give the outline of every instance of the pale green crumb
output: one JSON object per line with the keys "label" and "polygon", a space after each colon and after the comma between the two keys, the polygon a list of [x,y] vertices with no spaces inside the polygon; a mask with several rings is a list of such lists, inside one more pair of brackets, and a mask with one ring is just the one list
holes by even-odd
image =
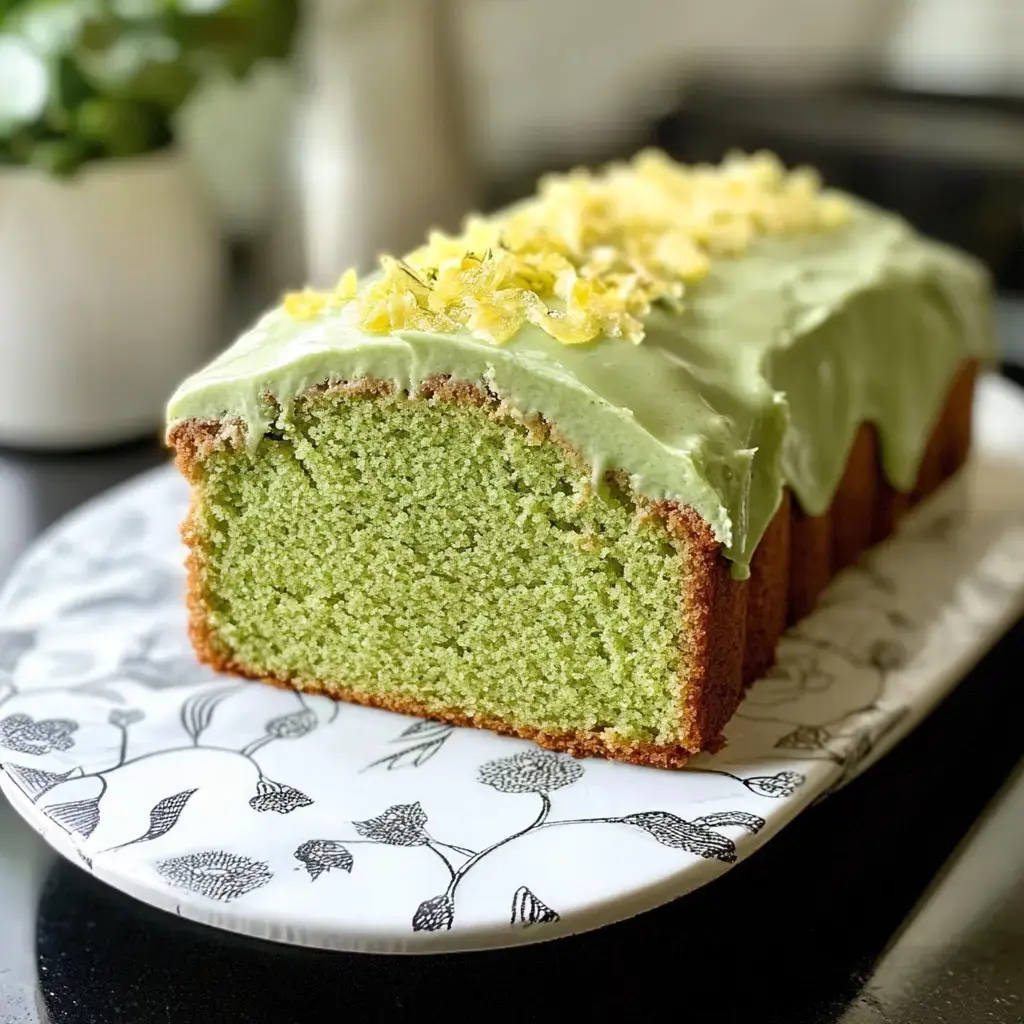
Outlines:
{"label": "pale green crumb", "polygon": [[632,743],[677,741],[682,580],[680,555],[659,522],[639,518],[626,495],[592,494],[587,476],[556,443],[530,443],[525,427],[493,420],[476,407],[418,400],[345,398],[329,394],[298,405],[255,450],[218,452],[206,461],[198,526],[208,560],[212,627],[219,641],[242,665],[281,677],[330,682],[374,696],[406,695],[436,710],[451,709],[551,731],[602,731]]}

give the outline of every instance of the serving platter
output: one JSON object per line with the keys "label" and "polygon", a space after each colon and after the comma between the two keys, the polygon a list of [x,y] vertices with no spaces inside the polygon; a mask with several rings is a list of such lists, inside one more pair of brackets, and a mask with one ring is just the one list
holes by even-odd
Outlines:
{"label": "serving platter", "polygon": [[776,667],[754,686],[727,731],[728,747],[677,772],[569,758],[518,740],[292,693],[218,674],[196,663],[185,633],[183,551],[177,532],[187,504],[187,486],[170,467],[156,470],[100,497],[53,528],[23,557],[0,594],[0,790],[53,848],[116,889],[183,917],[260,938],[315,947],[395,953],[484,949],[552,939],[614,922],[674,899],[714,879],[757,850],[804,809],[870,766],[927,714],[1020,613],[1024,602],[1024,397],[1011,385],[992,376],[980,382],[974,459],[962,476],[910,515],[897,536],[833,581],[815,613],[783,637]]}

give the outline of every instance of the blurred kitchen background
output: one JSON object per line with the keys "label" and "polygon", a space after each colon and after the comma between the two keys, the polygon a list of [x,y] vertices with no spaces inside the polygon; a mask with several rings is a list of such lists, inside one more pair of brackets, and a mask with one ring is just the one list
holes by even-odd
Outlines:
{"label": "blurred kitchen background", "polygon": [[902,213],[925,231],[967,248],[988,263],[1000,293],[998,328],[1005,361],[1024,365],[1024,2],[1014,0],[367,0],[0,0],[0,447],[65,449],[104,445],[158,432],[163,401],[176,383],[289,286],[331,283],[349,264],[367,268],[380,251],[408,248],[431,226],[454,227],[470,207],[493,207],[526,193],[542,171],[622,157],[652,142],[683,160],[716,159],[732,148],[774,148],[787,162],[816,164],[829,181]]}

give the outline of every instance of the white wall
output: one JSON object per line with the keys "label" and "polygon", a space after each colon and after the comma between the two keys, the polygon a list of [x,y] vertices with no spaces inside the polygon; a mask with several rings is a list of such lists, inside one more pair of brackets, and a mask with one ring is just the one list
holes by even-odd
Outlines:
{"label": "white wall", "polygon": [[732,72],[755,69],[810,78],[838,77],[881,52],[900,0],[463,0],[476,132],[486,163],[504,170],[529,161],[530,154],[550,148],[590,151],[605,133],[621,133],[650,114],[668,110],[678,98],[678,84],[704,62]]}
{"label": "white wall", "polygon": [[1024,95],[1024,0],[915,0],[905,8],[891,36],[886,56],[890,75],[899,82],[926,88],[947,88],[966,93],[998,93]]}
{"label": "white wall", "polygon": [[864,65],[878,67],[901,85],[1024,94],[1024,0],[460,0],[465,6],[466,47],[470,63],[475,130],[481,155],[489,167],[507,172],[549,149],[571,155],[595,150],[603,135],[628,133],[630,126],[671,108],[679,99],[679,84],[704,64],[730,73],[756,71],[816,80],[838,78]]}

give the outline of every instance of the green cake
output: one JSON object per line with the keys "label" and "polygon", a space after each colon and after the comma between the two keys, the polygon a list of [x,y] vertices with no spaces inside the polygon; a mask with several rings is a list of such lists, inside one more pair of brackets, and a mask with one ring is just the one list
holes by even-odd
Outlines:
{"label": "green cake", "polygon": [[194,493],[188,522],[190,630],[199,657],[224,670],[349,700],[530,737],[548,747],[667,767],[716,746],[747,685],[769,666],[786,619],[805,613],[828,576],[892,529],[902,510],[956,470],[966,457],[974,372],[989,351],[988,280],[973,259],[921,237],[896,217],[822,188],[810,171],[788,172],[771,156],[733,157],[716,167],[684,168],[652,152],[627,165],[548,179],[536,197],[490,218],[472,218],[456,239],[434,234],[425,246],[360,281],[349,271],[334,290],[295,292],[174,394],[167,433]]}

